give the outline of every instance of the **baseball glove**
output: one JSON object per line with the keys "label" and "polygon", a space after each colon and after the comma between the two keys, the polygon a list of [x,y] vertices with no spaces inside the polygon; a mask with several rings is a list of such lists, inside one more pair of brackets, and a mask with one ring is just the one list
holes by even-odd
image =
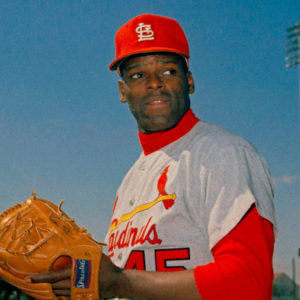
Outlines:
{"label": "baseball glove", "polygon": [[39,299],[57,299],[52,290],[51,284],[45,283],[29,283],[24,279],[28,276],[51,271],[57,260],[61,257],[70,257],[72,261],[71,294],[71,299],[99,299],[98,288],[98,274],[102,251],[101,243],[96,242],[86,230],[85,228],[79,228],[75,221],[67,216],[61,209],[62,201],[58,207],[49,201],[37,198],[33,192],[32,197],[23,202],[12,207],[3,212],[0,216],[0,277],[25,293]]}

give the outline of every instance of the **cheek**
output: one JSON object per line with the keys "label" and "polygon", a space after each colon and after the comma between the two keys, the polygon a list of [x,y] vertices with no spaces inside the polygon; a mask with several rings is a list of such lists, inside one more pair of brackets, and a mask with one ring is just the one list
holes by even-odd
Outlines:
{"label": "cheek", "polygon": [[136,89],[128,89],[125,94],[127,102],[132,113],[134,113],[140,110],[139,106],[141,105],[143,96],[143,93]]}
{"label": "cheek", "polygon": [[180,106],[184,106],[187,100],[188,94],[188,92],[185,86],[179,84],[176,88],[177,89],[173,89],[172,96],[176,105],[182,107]]}
{"label": "cheek", "polygon": [[132,101],[128,101],[129,108],[131,112],[135,115],[136,115],[137,107],[136,108],[136,103],[135,103]]}
{"label": "cheek", "polygon": [[138,116],[140,113],[141,109],[139,108],[140,104],[140,102],[138,98],[134,97],[132,97],[129,93],[126,98],[127,98],[127,102],[130,110],[132,114],[133,114],[135,118],[138,118]]}

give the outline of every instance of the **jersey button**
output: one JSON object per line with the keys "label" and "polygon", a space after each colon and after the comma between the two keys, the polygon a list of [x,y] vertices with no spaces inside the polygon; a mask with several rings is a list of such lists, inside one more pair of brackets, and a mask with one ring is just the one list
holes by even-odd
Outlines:
{"label": "jersey button", "polygon": [[139,166],[139,170],[144,171],[145,169],[145,161],[142,161]]}

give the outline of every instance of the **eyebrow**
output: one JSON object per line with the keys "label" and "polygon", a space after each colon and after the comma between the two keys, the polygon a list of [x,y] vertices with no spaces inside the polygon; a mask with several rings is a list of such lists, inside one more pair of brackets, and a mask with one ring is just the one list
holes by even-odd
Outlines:
{"label": "eyebrow", "polygon": [[179,61],[175,59],[170,59],[166,60],[160,60],[161,63],[166,64],[172,63],[177,64]]}
{"label": "eyebrow", "polygon": [[135,64],[137,65],[127,66],[129,67],[124,67],[124,71],[128,71],[132,69],[138,68],[144,66],[141,64]]}
{"label": "eyebrow", "polygon": [[[162,60],[164,59],[160,60],[159,61],[159,62],[166,65],[167,64],[174,63],[172,64],[177,64],[178,62],[178,60],[174,59]],[[135,65],[124,67],[124,71],[129,71],[133,69],[142,67],[145,64],[135,64]]]}

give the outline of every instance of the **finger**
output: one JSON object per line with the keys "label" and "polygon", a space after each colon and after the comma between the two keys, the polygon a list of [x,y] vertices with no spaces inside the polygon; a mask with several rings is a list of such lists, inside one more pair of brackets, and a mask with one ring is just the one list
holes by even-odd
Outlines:
{"label": "finger", "polygon": [[52,283],[63,280],[70,279],[71,275],[71,269],[61,269],[61,270],[45,273],[38,274],[33,276],[30,278],[32,283]]}
{"label": "finger", "polygon": [[71,287],[70,280],[64,280],[60,281],[52,283],[52,288],[53,290],[60,289],[66,289],[70,290]]}
{"label": "finger", "polygon": [[55,295],[56,296],[60,299],[63,299],[71,296],[71,295],[70,291],[66,290],[55,290],[53,291]]}

